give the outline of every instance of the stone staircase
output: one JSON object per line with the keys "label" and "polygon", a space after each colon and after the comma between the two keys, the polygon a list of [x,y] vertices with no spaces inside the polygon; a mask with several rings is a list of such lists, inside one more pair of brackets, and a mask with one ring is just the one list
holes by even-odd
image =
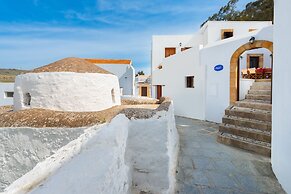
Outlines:
{"label": "stone staircase", "polygon": [[219,132],[217,137],[217,141],[224,144],[229,145],[240,148],[257,153],[262,155],[269,156],[271,155],[271,121],[272,117],[271,113],[272,109],[271,98],[271,80],[256,80],[251,87],[246,96],[246,99],[237,102],[233,105],[229,107],[225,110],[225,115],[222,120],[222,123],[219,128]]}

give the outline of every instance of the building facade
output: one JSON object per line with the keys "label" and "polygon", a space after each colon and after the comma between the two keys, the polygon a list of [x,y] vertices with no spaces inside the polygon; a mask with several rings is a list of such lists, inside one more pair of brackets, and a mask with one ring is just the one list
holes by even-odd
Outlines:
{"label": "building facade", "polygon": [[[206,23],[195,35],[179,36],[153,36],[152,49],[152,97],[157,98],[164,96],[168,96],[173,99],[175,108],[175,114],[181,116],[197,119],[213,121],[220,123],[224,113],[225,108],[227,108],[233,100],[233,98],[238,98],[234,91],[238,85],[232,86],[230,84],[234,76],[231,77],[232,68],[230,64],[233,53],[241,46],[248,43],[254,36],[254,41],[262,40],[267,41],[272,41],[273,37],[272,22],[228,22],[224,21],[214,22],[211,21]],[[248,51],[241,53],[239,57],[244,54],[245,56],[256,55],[266,55],[266,61],[270,59],[270,53],[261,50],[255,51]],[[252,80],[248,81],[244,81],[239,87],[246,88]],[[260,59],[251,63],[259,66]],[[215,66],[221,66],[222,70],[216,70]],[[271,65],[266,62],[265,64]]]}
{"label": "building facade", "polygon": [[121,95],[135,95],[135,70],[132,64],[132,60],[127,60],[107,59],[85,59],[88,61],[112,73],[118,77],[120,87]]}
{"label": "building facade", "polygon": [[0,82],[0,106],[14,105],[13,104],[14,87],[14,83],[10,83]]}
{"label": "building facade", "polygon": [[137,77],[136,75],[135,81],[136,79],[135,83],[136,89],[135,88],[136,94],[134,95],[138,96],[143,97],[151,97],[151,76],[147,75],[138,75]]}

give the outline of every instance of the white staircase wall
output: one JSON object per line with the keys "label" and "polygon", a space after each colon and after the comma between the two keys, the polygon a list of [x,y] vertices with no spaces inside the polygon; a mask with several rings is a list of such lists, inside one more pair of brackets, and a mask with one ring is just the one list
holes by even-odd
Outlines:
{"label": "white staircase wall", "polygon": [[273,86],[273,101],[272,118],[273,116],[272,125],[272,163],[273,169],[279,181],[287,193],[291,193],[291,168],[290,164],[291,160],[291,103],[291,87],[290,82],[291,62],[290,58],[291,32],[290,20],[291,16],[290,8],[291,9],[291,0],[281,0],[279,1],[275,1],[275,17],[274,40],[274,53]]}

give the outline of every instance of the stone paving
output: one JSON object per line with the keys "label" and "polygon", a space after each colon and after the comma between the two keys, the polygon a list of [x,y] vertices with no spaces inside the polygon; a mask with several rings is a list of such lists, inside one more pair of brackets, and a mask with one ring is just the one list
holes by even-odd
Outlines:
{"label": "stone paving", "polygon": [[180,148],[177,172],[177,194],[207,194],[250,193],[254,194],[261,193],[270,193],[274,194],[285,193],[278,182],[271,168],[270,159],[259,155],[253,154],[249,152],[217,143],[216,138],[218,129],[218,125],[213,123],[196,120],[188,119],[180,117],[176,117],[177,128],[180,136]]}

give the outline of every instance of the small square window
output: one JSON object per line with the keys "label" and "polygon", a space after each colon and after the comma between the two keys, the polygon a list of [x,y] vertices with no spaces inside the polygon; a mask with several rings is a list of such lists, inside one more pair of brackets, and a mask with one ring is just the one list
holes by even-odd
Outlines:
{"label": "small square window", "polygon": [[194,88],[194,76],[187,76],[186,79],[186,88]]}
{"label": "small square window", "polygon": [[5,94],[5,98],[13,98],[14,92],[10,92],[6,91]]}
{"label": "small square window", "polygon": [[225,39],[233,37],[234,33],[233,29],[222,29],[221,32],[221,38],[222,40]]}

